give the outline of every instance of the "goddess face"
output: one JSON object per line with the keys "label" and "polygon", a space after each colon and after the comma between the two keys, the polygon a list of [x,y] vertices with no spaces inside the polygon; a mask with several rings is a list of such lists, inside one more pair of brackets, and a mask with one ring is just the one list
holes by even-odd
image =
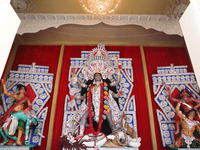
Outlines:
{"label": "goddess face", "polygon": [[96,73],[94,76],[94,80],[97,82],[102,80],[102,77],[100,73]]}

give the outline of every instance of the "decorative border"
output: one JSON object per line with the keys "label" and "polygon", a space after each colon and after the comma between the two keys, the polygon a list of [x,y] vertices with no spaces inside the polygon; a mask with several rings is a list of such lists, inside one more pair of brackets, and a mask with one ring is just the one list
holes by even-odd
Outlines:
{"label": "decorative border", "polygon": [[143,27],[146,29],[154,29],[165,33],[171,35],[173,34],[183,36],[180,25],[178,20],[169,17],[165,15],[131,15],[127,14],[123,15],[122,14],[118,14],[103,16],[95,16],[88,14],[46,14],[32,13],[28,14],[18,13],[19,18],[21,19],[21,23],[17,33],[21,35],[25,33],[33,33],[52,27],[58,28],[60,26],[66,24],[88,25],[94,25],[102,23],[113,26],[132,25],[138,25]]}

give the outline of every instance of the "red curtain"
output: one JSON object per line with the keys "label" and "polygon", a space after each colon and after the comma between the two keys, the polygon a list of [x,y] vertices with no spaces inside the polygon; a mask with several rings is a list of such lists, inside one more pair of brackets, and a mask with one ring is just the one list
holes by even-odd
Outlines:
{"label": "red curtain", "polygon": [[[60,46],[33,46],[29,45],[31,46],[19,46],[15,58],[14,63],[12,67],[12,70],[17,70],[18,68],[18,64],[24,64],[31,65],[33,61],[34,62],[38,65],[45,66],[49,66],[49,73],[53,73],[54,75],[54,77],[53,86],[55,81],[57,68],[60,51]],[[49,124],[52,101],[53,93],[54,92],[50,93],[50,98],[49,100],[44,107],[48,106],[48,112],[45,124],[44,133],[42,134],[46,137],[42,139],[42,142],[40,147],[36,147],[35,149],[42,150],[46,149],[46,145],[47,141]]]}
{"label": "red curtain", "polygon": [[153,105],[154,120],[156,132],[157,146],[158,150],[162,150],[167,149],[162,146],[162,139],[161,139],[159,126],[157,118],[156,109],[160,109],[154,100],[155,96],[153,93],[153,87],[152,78],[152,74],[157,74],[157,67],[164,66],[170,66],[170,64],[174,64],[174,66],[183,65],[187,65],[188,67],[188,72],[193,72],[193,71],[189,56],[186,49],[184,48],[166,47],[144,47],[144,49],[146,60],[147,68],[148,72],[149,84],[151,91],[152,107]]}
{"label": "red curtain", "polygon": [[[152,150],[151,136],[150,132],[149,121],[147,104],[145,87],[142,66],[142,64],[139,47],[123,46],[106,46],[106,48],[109,52],[111,50],[116,51],[120,51],[120,57],[123,58],[132,58],[133,62],[134,83],[133,94],[135,95],[136,105],[136,112],[137,122],[138,132],[138,136],[142,138],[142,144],[140,148],[142,150]],[[61,135],[64,111],[64,103],[66,94],[69,94],[68,83],[68,77],[70,62],[70,58],[80,58],[81,56],[81,51],[88,51],[97,46],[66,46],[65,49],[63,60],[61,75],[59,87],[58,99],[57,100],[56,113],[54,125],[54,130],[51,149],[54,150],[58,150],[59,148],[59,139]]]}

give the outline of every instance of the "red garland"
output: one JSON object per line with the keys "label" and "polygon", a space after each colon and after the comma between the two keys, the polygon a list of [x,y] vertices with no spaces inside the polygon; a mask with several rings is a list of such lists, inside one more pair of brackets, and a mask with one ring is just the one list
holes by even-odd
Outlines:
{"label": "red garland", "polygon": [[89,87],[89,93],[88,97],[89,107],[89,120],[90,128],[92,132],[94,135],[98,135],[100,133],[101,127],[103,121],[102,120],[103,106],[103,98],[104,94],[103,85],[102,83],[100,84],[101,88],[101,99],[100,108],[99,123],[97,132],[96,133],[93,127],[92,120],[92,113],[91,106],[92,108],[91,103],[91,90],[93,86],[91,84]]}

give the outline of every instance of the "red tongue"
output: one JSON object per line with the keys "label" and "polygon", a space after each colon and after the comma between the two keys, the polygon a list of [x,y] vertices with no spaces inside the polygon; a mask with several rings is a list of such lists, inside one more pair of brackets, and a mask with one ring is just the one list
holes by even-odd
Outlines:
{"label": "red tongue", "polygon": [[75,69],[73,68],[71,69],[72,73],[75,73]]}
{"label": "red tongue", "polygon": [[67,102],[71,102],[73,100],[74,96],[70,95],[70,100]]}

